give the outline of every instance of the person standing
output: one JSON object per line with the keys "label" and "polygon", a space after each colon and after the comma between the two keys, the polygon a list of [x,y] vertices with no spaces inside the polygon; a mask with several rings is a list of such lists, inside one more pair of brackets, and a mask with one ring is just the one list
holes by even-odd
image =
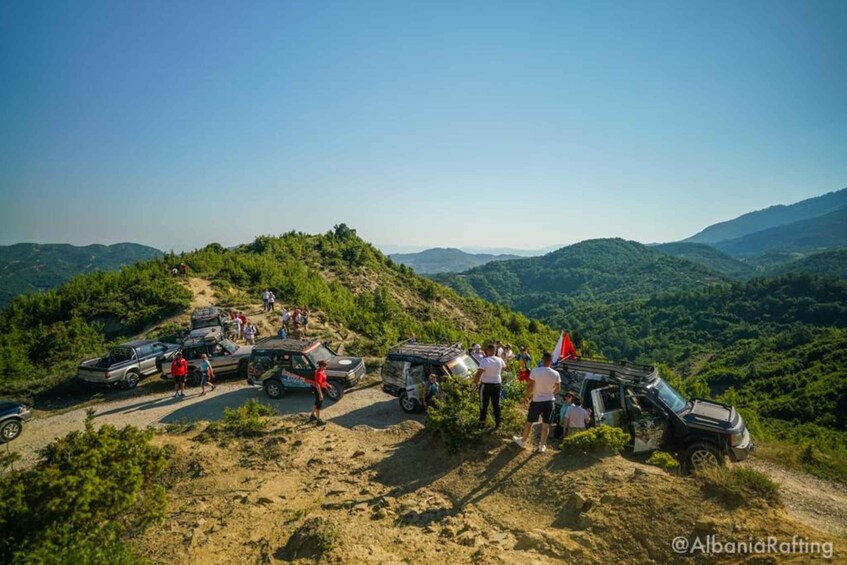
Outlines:
{"label": "person standing", "polygon": [[585,430],[590,421],[590,411],[581,407],[581,401],[579,397],[575,395],[570,394],[566,396],[566,402],[569,395],[572,399],[572,403],[567,410],[563,424],[565,437],[581,432]]}
{"label": "person standing", "polygon": [[268,310],[270,311],[274,311],[275,309],[275,296],[273,292],[269,290],[268,299]]}
{"label": "person standing", "polygon": [[532,357],[526,346],[521,346],[520,351],[515,357],[518,362],[519,369],[518,372],[518,380],[524,382],[528,382],[529,380],[531,369]]}
{"label": "person standing", "polygon": [[500,341],[498,340],[497,339],[495,346],[495,355],[500,358],[503,359],[504,355],[504,349]]}
{"label": "person standing", "polygon": [[505,367],[503,360],[495,355],[496,349],[495,344],[488,344],[485,349],[486,357],[480,362],[480,366],[474,377],[474,385],[480,384],[480,396],[481,400],[480,417],[480,427],[485,427],[489,403],[492,407],[495,425],[492,431],[498,429],[501,421],[500,402],[502,383],[501,373]]}
{"label": "person standing", "polygon": [[555,396],[560,388],[561,379],[559,373],[551,367],[552,363],[552,355],[546,351],[542,357],[543,366],[535,368],[530,373],[526,397],[527,399],[532,398],[528,410],[527,419],[522,436],[514,436],[513,440],[520,448],[525,448],[533,427],[541,417],[542,423],[541,435],[538,449],[539,454],[546,450],[546,445],[555,408]]}
{"label": "person standing", "polygon": [[188,371],[188,363],[184,358],[182,352],[178,351],[175,355],[171,365],[170,371],[175,383],[175,391],[174,398],[185,397],[184,389]]}
{"label": "person standing", "polygon": [[438,378],[436,374],[431,374],[429,377],[429,383],[427,387],[426,393],[424,396],[424,409],[426,410],[436,402],[438,397],[440,394],[440,387],[438,382]]}
{"label": "person standing", "polygon": [[239,337],[243,337],[243,331],[246,326],[247,326],[248,322],[248,320],[246,316],[243,312],[244,311],[240,311],[238,316],[241,321],[241,327],[240,325],[241,333]]}
{"label": "person standing", "polygon": [[287,307],[283,306],[282,315],[282,326],[286,331],[289,329],[289,325],[291,317],[291,314]]}
{"label": "person standing", "polygon": [[323,404],[324,392],[327,387],[327,379],[325,370],[327,365],[327,361],[321,360],[318,364],[318,368],[315,372],[314,379],[314,390],[315,400],[312,411],[309,418],[309,422],[316,422],[316,425],[321,426],[326,424],[321,418],[320,412]]}
{"label": "person standing", "polygon": [[262,293],[263,305],[263,312],[267,312],[269,307],[269,297],[270,293],[268,289],[267,289]]}
{"label": "person standing", "polygon": [[472,347],[470,354],[476,361],[478,364],[485,358],[480,345],[475,343]]}
{"label": "person standing", "polygon": [[237,340],[241,338],[243,331],[243,326],[242,328],[243,323],[240,317],[235,317],[232,321],[234,326],[235,338]]}
{"label": "person standing", "polygon": [[248,324],[244,331],[245,340],[247,344],[251,345],[255,345],[255,338],[257,330],[256,326],[252,323],[248,323]]}
{"label": "person standing", "polygon": [[212,391],[214,391],[216,387],[212,381],[214,377],[214,372],[211,363],[204,352],[201,356],[201,363],[199,369],[201,373],[201,392],[200,396],[206,395],[206,385],[210,386]]}

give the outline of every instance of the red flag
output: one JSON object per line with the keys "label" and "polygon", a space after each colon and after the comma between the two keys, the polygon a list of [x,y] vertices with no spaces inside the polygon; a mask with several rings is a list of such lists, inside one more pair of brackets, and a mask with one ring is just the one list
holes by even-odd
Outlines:
{"label": "red flag", "polygon": [[561,347],[561,351],[559,353],[559,358],[564,360],[565,359],[574,359],[578,357],[578,354],[567,332],[565,332]]}

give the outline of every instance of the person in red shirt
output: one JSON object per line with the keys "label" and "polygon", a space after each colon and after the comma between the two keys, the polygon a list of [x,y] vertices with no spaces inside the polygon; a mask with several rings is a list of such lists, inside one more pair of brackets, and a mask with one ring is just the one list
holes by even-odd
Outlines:
{"label": "person in red shirt", "polygon": [[175,391],[174,398],[184,397],[184,389],[188,371],[188,363],[184,358],[182,352],[177,352],[172,362],[170,371],[175,383]]}
{"label": "person in red shirt", "polygon": [[312,411],[310,415],[309,422],[315,422],[319,426],[325,425],[325,423],[320,417],[320,409],[321,411],[324,396],[324,392],[327,387],[327,378],[325,370],[327,365],[326,361],[321,360],[318,364],[318,368],[315,372],[314,381],[314,386],[315,402]]}

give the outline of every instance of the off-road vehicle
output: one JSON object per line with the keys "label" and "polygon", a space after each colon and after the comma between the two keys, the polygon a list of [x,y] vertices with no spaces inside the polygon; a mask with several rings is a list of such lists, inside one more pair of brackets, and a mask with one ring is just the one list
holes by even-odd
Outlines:
{"label": "off-road vehicle", "polygon": [[[205,352],[216,377],[236,374],[243,379],[247,377],[248,362],[253,346],[247,345],[241,346],[226,338],[220,337],[216,334],[211,334],[204,337],[187,337],[182,344],[182,350],[184,357],[188,363],[188,375],[185,383],[193,387],[201,382],[199,367],[202,361],[201,357]],[[173,378],[170,374],[169,367],[163,367],[162,374],[162,379],[169,380]]]}
{"label": "off-road vehicle", "polygon": [[254,346],[248,362],[248,384],[261,385],[268,396],[275,399],[292,390],[312,390],[314,386],[314,375],[320,361],[327,361],[326,373],[328,382],[326,394],[333,401],[337,401],[343,396],[345,389],[355,386],[367,372],[364,362],[361,358],[339,356],[325,345],[316,340],[309,341],[269,337],[261,340]]}
{"label": "off-road vehicle", "polygon": [[593,424],[620,427],[631,435],[631,447],[634,453],[644,453],[659,449],[676,453],[685,468],[691,470],[706,466],[723,464],[727,458],[733,461],[744,460],[756,446],[741,416],[734,407],[702,399],[687,400],[660,376],[656,368],[623,363],[587,360],[564,360],[556,366],[562,377],[561,398],[568,391],[579,393],[584,408],[592,410]]}
{"label": "off-road vehicle", "polygon": [[114,385],[126,389],[131,389],[136,387],[141,377],[150,375],[160,371],[163,364],[169,361],[178,349],[178,345],[149,340],[135,340],[112,348],[104,357],[85,360],[77,368],[77,379],[85,383]]}
{"label": "off-road vehicle", "polygon": [[223,337],[227,335],[227,331],[230,324],[230,318],[224,311],[216,307],[205,307],[194,310],[191,315],[190,330],[189,337],[203,337],[210,336]]}
{"label": "off-road vehicle", "polygon": [[28,420],[31,416],[31,408],[23,403],[4,401],[0,401],[0,443],[7,443],[19,437],[23,430],[24,422]]}
{"label": "off-road vehicle", "polygon": [[471,378],[478,369],[478,363],[463,348],[460,344],[428,344],[406,341],[390,349],[381,372],[383,391],[398,398],[401,408],[408,413],[420,412],[423,407],[423,398],[431,374],[437,375],[441,381],[448,376]]}

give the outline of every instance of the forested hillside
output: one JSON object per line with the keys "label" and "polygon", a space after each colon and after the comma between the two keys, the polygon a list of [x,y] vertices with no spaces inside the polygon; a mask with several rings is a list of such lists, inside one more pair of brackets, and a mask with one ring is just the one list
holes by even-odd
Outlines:
{"label": "forested hillside", "polygon": [[790,273],[798,273],[802,272],[824,276],[831,276],[842,279],[847,280],[847,248],[843,248],[810,255],[802,259],[784,264],[774,266],[769,272],[769,274],[778,275]]}
{"label": "forested hillside", "polygon": [[619,239],[600,239],[586,241],[563,248],[543,256],[491,263],[460,274],[446,274],[432,277],[463,294],[476,296],[509,306],[528,315],[542,319],[549,318],[572,307],[574,303],[582,301],[596,301],[613,302],[664,291],[700,288],[729,280],[728,278],[693,262],[671,256],[636,242]]}
{"label": "forested hillside", "polygon": [[740,261],[706,244],[686,242],[675,242],[656,245],[650,247],[669,255],[697,263],[713,271],[734,279],[746,279],[752,277],[756,272],[755,267]]}
{"label": "forested hillside", "polygon": [[[421,340],[470,342],[497,339],[528,344],[537,351],[554,343],[556,337],[550,329],[508,309],[475,299],[464,298],[394,262],[358,237],[354,231],[342,225],[325,235],[286,234],[280,237],[261,236],[251,244],[228,250],[215,243],[181,257],[195,275],[211,279],[222,304],[243,300],[254,303],[264,288],[273,289],[280,303],[307,305],[327,320],[350,329],[360,337],[348,345],[348,352],[381,355],[391,346],[414,332]],[[115,273],[96,273],[79,276],[57,290],[17,298],[0,316],[4,325],[0,340],[0,393],[28,394],[70,378],[77,363],[85,357],[101,353],[109,341],[121,340],[188,307],[192,295],[180,279],[169,274],[170,262],[164,259],[148,261]]]}
{"label": "forested hillside", "polygon": [[735,257],[755,256],[771,252],[812,252],[847,246],[847,206],[829,214],[753,233],[742,237],[713,244],[717,249]]}
{"label": "forested hillside", "polygon": [[495,261],[517,259],[519,256],[506,254],[498,255],[482,253],[475,254],[466,252],[455,248],[432,248],[417,253],[395,254],[388,255],[394,262],[405,265],[413,269],[417,274],[430,274],[450,272],[457,273]]}
{"label": "forested hillside", "polygon": [[790,205],[779,205],[748,213],[731,220],[715,224],[706,228],[684,241],[696,243],[714,243],[739,238],[760,231],[828,214],[847,207],[847,188],[809,199]]}
{"label": "forested hillside", "polygon": [[151,247],[132,243],[123,243],[111,245],[90,245],[81,247],[65,244],[43,244],[22,243],[9,246],[0,246],[0,308],[5,307],[18,295],[57,287],[77,275],[95,271],[116,270],[123,266],[130,265],[140,261],[162,256],[162,252]]}

